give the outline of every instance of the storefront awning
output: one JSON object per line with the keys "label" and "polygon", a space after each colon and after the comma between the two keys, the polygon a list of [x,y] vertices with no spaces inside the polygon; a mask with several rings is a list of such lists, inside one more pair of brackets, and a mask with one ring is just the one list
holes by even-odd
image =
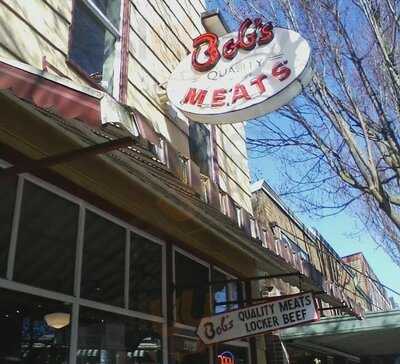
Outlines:
{"label": "storefront awning", "polygon": [[65,79],[64,84],[54,81],[52,75],[43,71],[41,75],[37,70],[32,67],[15,62],[0,59],[0,90],[8,90],[14,95],[19,98],[29,102],[36,106],[44,109],[51,110],[60,116],[67,119],[78,119],[92,126],[98,126],[101,124],[100,106],[100,99],[85,92],[81,92],[74,88],[68,86],[69,81]]}
{"label": "storefront awning", "polygon": [[328,354],[331,349],[359,357],[363,356],[367,356],[400,354],[400,310],[392,310],[394,311],[376,312],[367,313],[364,320],[358,320],[349,316],[323,318],[321,321],[308,325],[286,329],[281,331],[281,337],[284,343],[307,349],[319,350],[323,352],[325,348]]}

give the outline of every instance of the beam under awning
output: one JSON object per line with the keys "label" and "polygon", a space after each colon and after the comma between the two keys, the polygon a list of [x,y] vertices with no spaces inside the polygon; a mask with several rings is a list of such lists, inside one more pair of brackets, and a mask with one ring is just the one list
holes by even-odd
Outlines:
{"label": "beam under awning", "polygon": [[8,177],[23,173],[30,173],[56,165],[69,162],[84,157],[102,154],[121,148],[128,147],[135,143],[135,140],[133,136],[129,136],[81,148],[76,149],[62,153],[36,160],[30,160],[26,162],[23,162],[18,165],[3,169],[0,170],[0,178]]}
{"label": "beam under awning", "polygon": [[394,310],[392,311],[370,312],[366,314],[364,320],[360,320],[350,317],[334,317],[324,318],[317,322],[312,324],[289,328],[281,331],[281,337],[285,344],[301,347],[319,347],[321,351],[325,348],[328,350],[334,350],[357,356],[391,355],[400,353],[400,310]]}

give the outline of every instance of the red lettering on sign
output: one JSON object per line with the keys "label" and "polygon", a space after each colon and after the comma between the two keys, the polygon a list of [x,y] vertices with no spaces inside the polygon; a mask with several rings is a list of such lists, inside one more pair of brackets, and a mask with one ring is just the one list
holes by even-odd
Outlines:
{"label": "red lettering on sign", "polygon": [[[253,21],[251,19],[247,19],[242,22],[237,33],[237,41],[233,38],[225,42],[222,49],[222,55],[225,59],[232,60],[238,53],[239,49],[247,50],[248,51],[254,49],[258,43],[259,46],[269,44],[274,38],[272,23],[264,24],[260,18],[258,18]],[[199,36],[193,40],[192,65],[194,69],[200,72],[205,72],[210,70],[217,64],[221,57],[221,55],[218,49],[219,41],[218,36],[213,33],[206,33]],[[199,56],[202,46],[208,48],[204,51],[204,55],[208,58],[203,62],[199,62]],[[250,33],[249,30],[252,25],[254,30]]]}
{"label": "red lettering on sign", "polygon": [[289,62],[285,61],[277,64],[272,68],[272,76],[273,76],[279,80],[282,81],[286,80],[290,75],[291,74],[291,70],[287,67],[285,65]]}
{"label": "red lettering on sign", "polygon": [[227,351],[224,352],[218,355],[218,364],[235,364],[234,356],[231,352]]}
{"label": "red lettering on sign", "polygon": [[234,364],[234,362],[233,358],[227,357],[228,356],[218,355],[218,364]]}
{"label": "red lettering on sign", "polygon": [[230,39],[224,44],[223,49],[223,57],[230,60],[234,58],[237,54],[239,49],[237,44],[235,40],[234,39]]}
{"label": "red lettering on sign", "polygon": [[261,35],[258,41],[258,44],[261,45],[265,45],[269,43],[273,40],[274,36],[273,30],[273,26],[271,22],[269,22],[269,23],[261,25],[260,30]]}
{"label": "red lettering on sign", "polygon": [[252,50],[256,46],[257,40],[257,34],[255,29],[251,34],[246,34],[247,31],[253,22],[249,19],[245,19],[240,26],[238,33],[238,47],[242,49],[248,50]]}
{"label": "red lettering on sign", "polygon": [[212,100],[212,104],[211,102],[212,107],[224,106],[226,97],[227,90],[222,88],[220,89],[218,89],[214,90]]}
{"label": "red lettering on sign", "polygon": [[251,99],[249,95],[245,86],[241,84],[236,84],[234,87],[233,95],[232,100],[232,104],[234,104],[239,100],[243,98],[247,100],[249,100]]}
{"label": "red lettering on sign", "polygon": [[[193,47],[194,49],[192,55],[192,65],[194,69],[200,72],[205,72],[210,70],[216,65],[220,58],[220,54],[218,48],[219,41],[217,36],[212,33],[206,33],[199,36],[193,40]],[[205,51],[205,55],[208,57],[206,61],[202,63],[198,61],[198,58],[200,51],[202,45],[206,45],[207,49]]]}
{"label": "red lettering on sign", "polygon": [[198,94],[196,88],[190,88],[182,101],[183,104],[189,104],[193,105],[198,104],[196,105],[201,106],[204,102],[204,100],[207,94],[207,90],[199,90]]}
{"label": "red lettering on sign", "polygon": [[267,75],[263,74],[258,75],[256,78],[251,81],[251,85],[256,85],[261,95],[266,91],[265,84],[264,86],[263,80],[267,78]]}

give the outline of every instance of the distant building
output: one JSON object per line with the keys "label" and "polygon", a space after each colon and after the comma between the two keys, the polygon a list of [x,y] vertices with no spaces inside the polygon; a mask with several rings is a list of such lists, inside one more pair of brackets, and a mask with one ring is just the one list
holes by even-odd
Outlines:
{"label": "distant building", "polygon": [[353,272],[355,273],[356,287],[357,292],[362,296],[365,297],[365,300],[360,300],[366,311],[383,311],[392,309],[393,307],[392,303],[388,297],[385,288],[380,283],[378,278],[372,269],[362,252],[358,252],[341,258],[347,264],[354,268]]}
{"label": "distant building", "polygon": [[[333,284],[333,291],[338,290],[345,296],[350,297],[366,311],[388,310],[392,307],[386,293],[372,269],[361,252],[341,258],[338,254],[316,229],[306,227],[299,219],[286,205],[270,186],[264,181],[258,181],[252,185],[253,209],[258,221],[262,221],[264,226],[268,226],[266,233],[272,236],[274,243],[274,248],[281,250],[289,249],[294,255],[300,258],[302,262],[310,264],[316,268],[318,273]],[[290,293],[294,289],[278,279],[274,281],[272,293],[279,294]],[[326,314],[337,314],[334,309],[331,313],[327,306]]]}
{"label": "distant building", "polygon": [[[325,300],[319,299],[321,315],[335,327],[336,318],[339,325],[343,311],[340,307],[347,306],[358,308],[363,312],[384,312],[390,310],[392,306],[384,289],[362,253],[356,253],[350,256],[342,258],[322,236],[317,230],[306,227],[299,219],[285,204],[272,188],[264,181],[258,181],[252,185],[252,196],[253,208],[257,221],[261,221],[265,228],[264,234],[269,237],[266,241],[266,248],[275,252],[289,261],[301,271],[311,270],[314,280],[321,280],[323,289],[339,299],[339,305],[331,305]],[[307,334],[302,341],[301,328],[297,330],[296,343],[293,343],[294,334],[284,335],[282,340],[278,334],[268,336],[266,340],[267,349],[267,356],[272,362],[284,363],[288,360],[292,363],[328,363],[332,362],[341,363],[358,362],[359,358],[351,354],[352,350],[344,345],[349,341],[344,337],[337,340],[339,346],[346,349],[342,351],[330,349],[329,339],[320,338],[322,343],[326,339],[326,345],[310,343],[311,334]],[[298,292],[298,288],[282,278],[273,278],[265,281],[260,288],[261,292],[267,296],[276,296]],[[343,320],[343,330],[357,336],[357,332],[351,332],[351,323],[346,327],[348,320]],[[374,322],[368,340],[374,340],[372,335],[380,335],[373,332],[376,327]],[[319,335],[323,335],[324,329],[321,321],[316,327],[316,331],[321,327]],[[354,349],[357,354],[361,351],[354,345]],[[296,332],[295,328],[287,332]],[[327,330],[327,336],[333,334]],[[317,336],[314,341],[319,341]]]}

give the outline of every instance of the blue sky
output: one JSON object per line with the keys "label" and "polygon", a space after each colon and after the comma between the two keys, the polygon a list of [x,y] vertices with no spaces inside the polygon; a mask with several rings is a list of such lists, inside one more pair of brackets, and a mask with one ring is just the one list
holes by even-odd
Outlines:
{"label": "blue sky", "polygon": [[[345,211],[337,215],[323,218],[311,218],[307,215],[298,213],[299,218],[309,227],[315,227],[334,248],[340,256],[344,256],[361,251],[365,256],[375,273],[384,284],[400,292],[400,267],[394,264],[390,258],[371,238],[362,228],[360,224],[350,211]],[[278,164],[271,155],[261,158],[253,158],[250,154],[250,167],[252,174],[253,181],[260,177],[264,178],[275,190],[281,183],[283,177]],[[209,9],[219,9],[226,24],[234,31],[237,27],[237,23],[230,15],[224,0],[206,0]],[[396,301],[400,304],[400,296],[388,292],[389,296],[393,296]],[[295,206],[291,206],[289,202],[284,202],[294,211],[296,211]],[[236,0],[235,3],[239,4],[244,0]]]}

